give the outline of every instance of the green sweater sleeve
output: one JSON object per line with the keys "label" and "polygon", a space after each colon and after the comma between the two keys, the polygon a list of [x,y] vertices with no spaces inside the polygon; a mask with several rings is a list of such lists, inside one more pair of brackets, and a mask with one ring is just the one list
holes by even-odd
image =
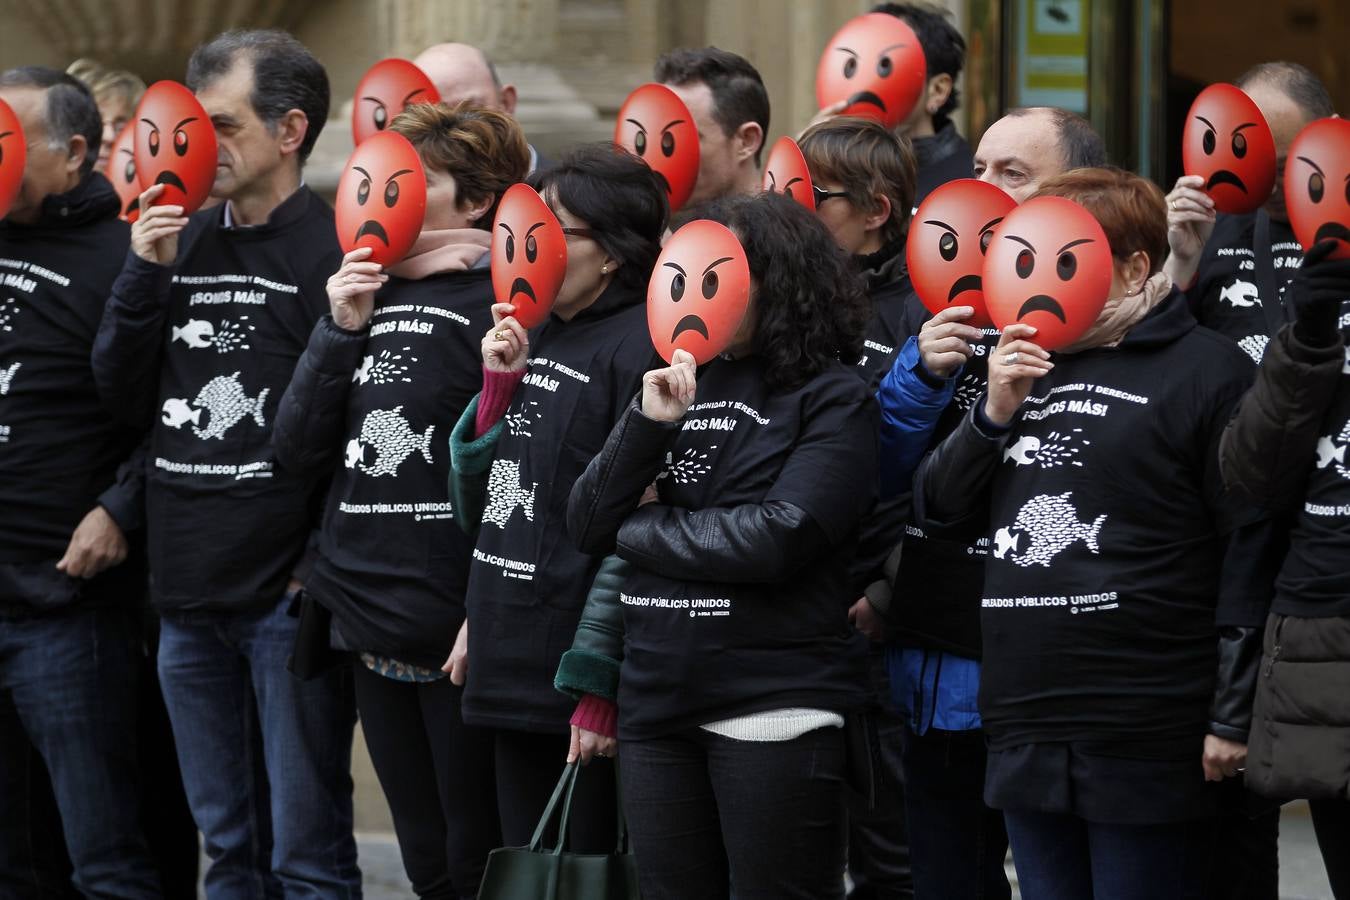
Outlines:
{"label": "green sweater sleeve", "polygon": [[613,701],[617,700],[620,666],[623,656],[624,637],[620,591],[630,569],[629,565],[616,556],[609,556],[602,561],[588,596],[572,647],[563,654],[555,680],[555,689],[579,699],[584,694],[591,694]]}
{"label": "green sweater sleeve", "polygon": [[504,421],[500,421],[482,435],[475,438],[476,418],[479,396],[474,396],[451,432],[449,440],[450,459],[449,492],[456,519],[462,529],[472,537],[477,534],[485,507],[488,481],[497,443],[504,427]]}

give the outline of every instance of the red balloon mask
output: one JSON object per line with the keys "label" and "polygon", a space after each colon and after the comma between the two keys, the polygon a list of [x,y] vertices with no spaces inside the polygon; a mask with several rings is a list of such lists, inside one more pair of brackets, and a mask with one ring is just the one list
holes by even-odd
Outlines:
{"label": "red balloon mask", "polygon": [[850,103],[841,114],[863,116],[879,120],[892,129],[909,116],[924,90],[927,76],[925,55],[913,28],[899,18],[885,13],[869,13],[850,20],[832,38],[821,56],[816,77],[816,98],[820,109],[845,100]]}
{"label": "red balloon mask", "polygon": [[1033,341],[1048,351],[1068,346],[1084,334],[1098,317],[1108,297],[1112,280],[1113,262],[1108,241],[1098,221],[1084,207],[1065,198],[1049,196],[1031,199],[1006,215],[987,250],[983,276],[985,296],[992,322],[1001,329],[1018,322],[1037,328]]}
{"label": "red balloon mask", "polygon": [[344,253],[360,247],[371,247],[370,260],[388,266],[400,261],[412,247],[422,229],[427,203],[427,185],[423,165],[413,145],[402,135],[395,132],[382,132],[361,143],[352,154],[338,184],[335,207],[336,226],[340,245]]}
{"label": "red balloon mask", "polygon": [[527,330],[542,324],[547,318],[565,276],[567,261],[566,239],[558,220],[536,191],[526,184],[515,184],[502,195],[494,223],[491,252],[491,272],[495,298],[515,306],[514,318]]}
{"label": "red balloon mask", "polygon": [[136,168],[134,155],[135,123],[131,122],[124,127],[112,144],[106,175],[117,193],[121,206],[120,218],[133,224],[139,216],[139,196],[142,190]]}
{"label": "red balloon mask", "polygon": [[0,218],[4,218],[21,188],[26,159],[26,140],[20,122],[10,106],[0,99]]}
{"label": "red balloon mask", "polygon": [[1290,146],[1284,172],[1284,194],[1292,228],[1305,251],[1322,240],[1334,239],[1338,242],[1331,258],[1350,259],[1350,120],[1325,118],[1311,123],[1300,132]]}
{"label": "red balloon mask", "polygon": [[684,102],[670,89],[660,84],[650,83],[639,87],[628,96],[617,115],[614,143],[634,153],[666,179],[670,206],[672,213],[686,203],[693,192],[698,175],[700,157],[698,133],[691,114]]}
{"label": "red balloon mask", "polygon": [[1205,190],[1213,200],[1218,211],[1233,214],[1249,213],[1263,205],[1269,197],[1275,184],[1276,156],[1272,133],[1260,110],[1247,94],[1231,84],[1214,84],[1202,90],[1188,112],[1183,133],[1183,163],[1185,174],[1205,178]]}
{"label": "red balloon mask", "polygon": [[208,115],[191,91],[177,82],[161,81],[151,86],[143,96],[135,114],[136,124],[134,148],[135,167],[145,188],[160,184],[167,186],[154,205],[182,205],[187,215],[199,208],[206,200],[214,183],[218,154],[216,135]]}
{"label": "red balloon mask", "polygon": [[748,310],[750,283],[749,265],[740,242],[726,226],[709,220],[696,220],[680,228],[666,243],[649,282],[647,304],[649,330],[656,350],[667,362],[671,362],[675,350],[684,350],[692,354],[699,365],[711,360],[732,342]]}
{"label": "red balloon mask", "polygon": [[815,201],[812,178],[801,150],[793,139],[785,136],[779,139],[773,146],[767,159],[763,181],[763,190],[785,194],[798,202],[809,210],[815,212]]}
{"label": "red balloon mask", "polygon": [[384,130],[391,121],[409,105],[416,103],[437,103],[440,99],[438,91],[424,72],[410,61],[404,59],[390,58],[378,62],[367,71],[357,86],[354,98],[352,116],[352,130],[354,143],[359,144],[366,139]]}
{"label": "red balloon mask", "polygon": [[968,305],[976,310],[967,323],[981,328],[993,325],[986,304],[982,279],[988,249],[996,228],[1017,205],[1011,197],[994,185],[974,179],[959,179],[945,184],[930,193],[917,210],[910,227],[906,250],[909,274],[916,293],[927,309],[935,314],[953,306]]}

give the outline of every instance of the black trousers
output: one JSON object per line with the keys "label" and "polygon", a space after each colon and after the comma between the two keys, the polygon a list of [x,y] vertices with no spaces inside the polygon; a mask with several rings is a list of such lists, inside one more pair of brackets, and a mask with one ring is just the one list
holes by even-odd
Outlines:
{"label": "black trousers", "polygon": [[[495,750],[496,789],[505,846],[523,846],[528,844],[551,795],[564,769],[570,737],[501,729],[492,732]],[[617,791],[613,760],[595,758],[579,773],[574,793],[567,848],[580,853],[607,853],[615,850],[617,839]],[[552,847],[557,833],[551,829],[546,835],[546,845]]]}
{"label": "black trousers", "polygon": [[1220,808],[1215,822],[1217,831],[1206,893],[1208,900],[1279,900],[1279,864],[1278,849],[1280,808],[1266,809],[1270,804],[1249,794],[1241,778],[1225,779],[1220,786]]}
{"label": "black trousers", "polygon": [[733,893],[737,900],[836,900],[843,896],[846,831],[844,808],[845,748],[842,730],[823,727],[788,742],[736,741],[695,728],[666,738],[622,742],[619,756],[625,807],[644,900],[727,900]]}
{"label": "black trousers", "polygon": [[1338,900],[1350,900],[1350,801],[1343,799],[1318,799],[1309,802],[1316,835],[1334,897]]}
{"label": "black trousers", "polygon": [[476,897],[488,853],[501,844],[493,787],[491,734],[463,723],[460,714],[461,690],[446,678],[427,683],[400,682],[371,671],[358,659],[353,664],[357,708],[374,768],[390,806],[404,866],[416,896],[425,900],[456,900]]}
{"label": "black trousers", "polygon": [[849,804],[848,867],[854,885],[848,900],[911,900],[915,895],[911,870],[909,842],[906,825],[904,773],[902,756],[905,726],[905,719],[892,703],[884,650],[874,645],[870,658],[874,706],[869,710],[880,744],[881,779],[876,807],[868,812],[856,799]]}

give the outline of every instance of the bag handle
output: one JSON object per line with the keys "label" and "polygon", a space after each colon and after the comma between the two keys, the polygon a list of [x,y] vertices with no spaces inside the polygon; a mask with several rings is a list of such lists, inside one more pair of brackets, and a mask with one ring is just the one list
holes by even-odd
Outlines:
{"label": "bag handle", "polygon": [[622,855],[628,852],[628,836],[622,798],[622,786],[619,768],[619,760],[615,758],[613,765],[615,780],[616,814],[617,833],[616,854]]}
{"label": "bag handle", "polygon": [[560,854],[565,839],[572,798],[578,770],[576,763],[569,763],[565,767],[552,795],[537,825],[529,846],[530,852],[542,852],[544,834],[558,807],[560,801],[566,794],[559,831],[559,845],[553,850],[554,854]]}

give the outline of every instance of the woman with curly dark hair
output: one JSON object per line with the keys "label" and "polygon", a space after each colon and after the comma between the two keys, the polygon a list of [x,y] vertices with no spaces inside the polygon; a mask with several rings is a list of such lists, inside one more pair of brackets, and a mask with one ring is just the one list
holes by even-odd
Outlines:
{"label": "woman with curly dark hair", "polygon": [[844,578],[858,524],[873,502],[877,472],[875,404],[855,370],[869,309],[848,261],[817,218],[781,194],[721,200],[701,212],[731,228],[745,248],[751,275],[751,307],[729,351],[696,372],[692,357],[678,350],[672,366],[649,372],[605,444],[571,492],[568,532],[586,553],[615,553],[629,565],[618,596],[624,639],[565,662],[560,687],[594,686],[591,694],[606,694],[604,658],[624,657],[618,673],[617,710],[623,796],[645,898],[842,898],[844,858],[844,715],[864,701],[864,648],[845,617],[851,597]]}

